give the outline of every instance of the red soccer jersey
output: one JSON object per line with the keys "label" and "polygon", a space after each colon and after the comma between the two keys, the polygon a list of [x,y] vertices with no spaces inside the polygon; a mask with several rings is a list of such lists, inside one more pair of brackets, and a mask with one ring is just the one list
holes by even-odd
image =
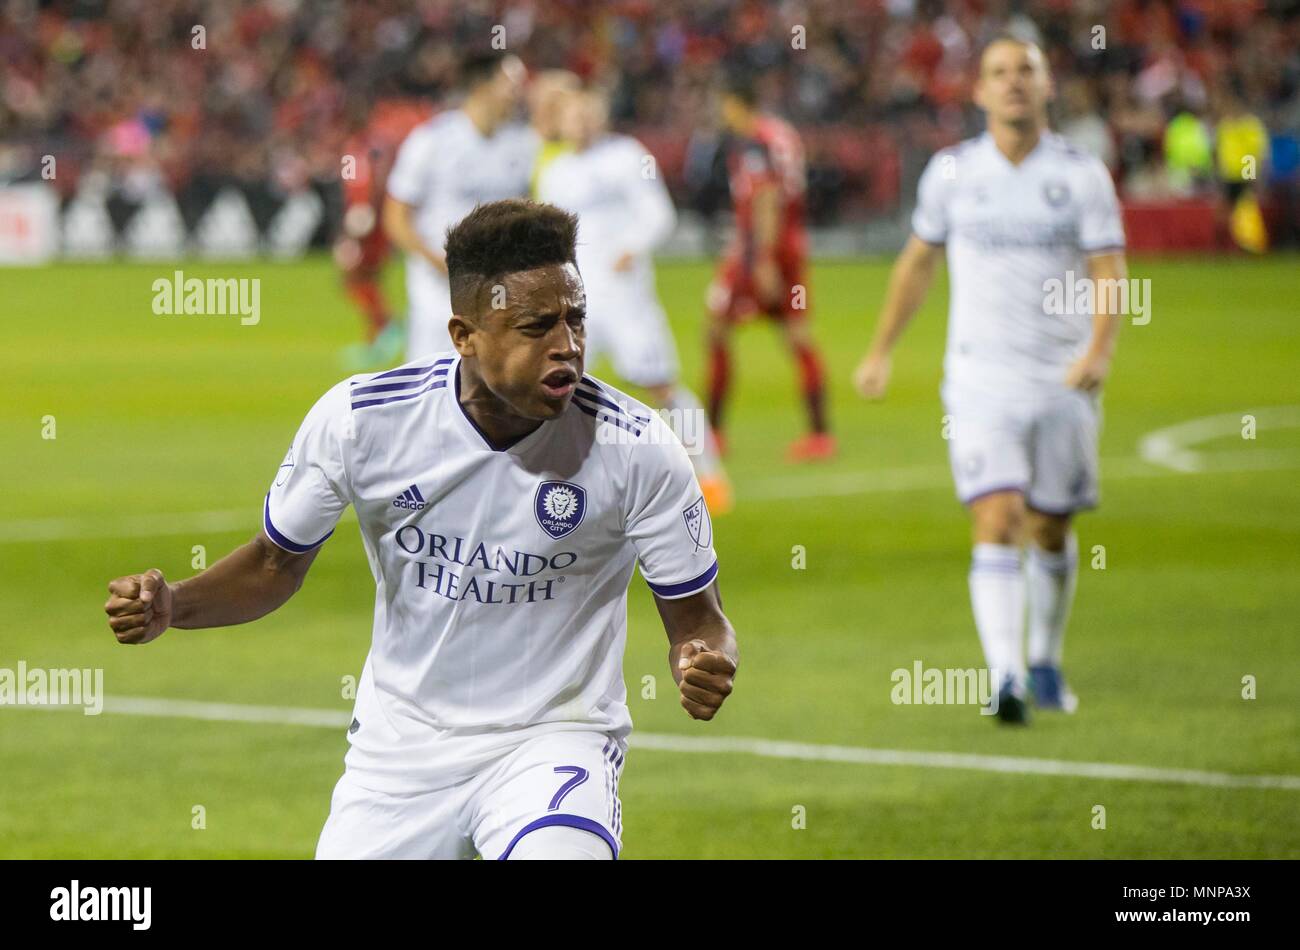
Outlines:
{"label": "red soccer jersey", "polygon": [[345,154],[354,159],[351,177],[345,174],[343,180],[344,201],[347,207],[358,205],[372,205],[377,211],[382,202],[387,177],[395,155],[395,148],[385,135],[379,134],[372,128],[368,128],[351,137],[345,145]]}
{"label": "red soccer jersey", "polygon": [[804,210],[806,175],[803,147],[797,131],[788,123],[773,116],[759,116],[753,135],[739,141],[733,148],[729,157],[729,173],[740,255],[749,258],[754,248],[753,213],[752,202],[754,194],[765,185],[775,185],[780,191],[780,218],[775,252],[778,258],[802,257],[806,244]]}
{"label": "red soccer jersey", "polygon": [[398,148],[409,132],[429,115],[427,107],[411,105],[403,101],[381,102],[376,105],[372,116],[365,126],[350,136],[343,152],[355,159],[352,177],[345,177],[343,183],[345,205],[371,204],[377,211],[382,204],[386,191],[388,175],[394,162]]}

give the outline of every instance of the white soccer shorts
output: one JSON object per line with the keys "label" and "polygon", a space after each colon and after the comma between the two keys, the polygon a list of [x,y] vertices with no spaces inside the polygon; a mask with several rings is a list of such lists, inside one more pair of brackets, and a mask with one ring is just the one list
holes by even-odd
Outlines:
{"label": "white soccer shorts", "polygon": [[617,792],[627,744],[597,732],[567,731],[542,734],[525,740],[472,778],[447,787],[426,792],[397,794],[384,791],[381,782],[349,767],[334,788],[330,811],[317,846],[316,859],[468,859],[478,854],[487,859],[507,859],[519,841],[532,830],[558,825],[585,830],[604,840],[616,858],[621,847],[621,806]]}
{"label": "white soccer shorts", "polygon": [[942,396],[950,424],[949,457],[958,498],[965,504],[998,491],[1020,491],[1031,509],[1047,514],[1063,515],[1096,507],[1099,499],[1098,442],[1101,418],[1099,399],[1085,393],[1064,387],[1015,399],[1005,399],[945,384]]}

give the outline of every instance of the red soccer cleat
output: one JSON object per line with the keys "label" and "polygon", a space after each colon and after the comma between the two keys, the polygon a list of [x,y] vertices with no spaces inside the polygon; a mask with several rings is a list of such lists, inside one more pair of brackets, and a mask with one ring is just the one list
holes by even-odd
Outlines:
{"label": "red soccer cleat", "polygon": [[811,433],[802,437],[791,444],[787,451],[786,457],[788,461],[798,463],[831,459],[836,454],[837,448],[836,440],[830,433]]}
{"label": "red soccer cleat", "polygon": [[699,482],[706,506],[711,516],[715,517],[729,513],[734,508],[734,500],[731,484],[724,474],[719,473],[713,475],[700,478]]}

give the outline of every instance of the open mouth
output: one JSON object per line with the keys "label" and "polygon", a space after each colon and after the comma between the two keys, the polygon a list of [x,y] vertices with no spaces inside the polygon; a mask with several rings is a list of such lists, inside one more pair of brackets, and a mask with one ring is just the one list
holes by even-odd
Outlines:
{"label": "open mouth", "polygon": [[542,379],[542,387],[547,396],[553,399],[561,399],[571,394],[575,388],[578,377],[574,371],[565,367],[560,367],[550,372]]}

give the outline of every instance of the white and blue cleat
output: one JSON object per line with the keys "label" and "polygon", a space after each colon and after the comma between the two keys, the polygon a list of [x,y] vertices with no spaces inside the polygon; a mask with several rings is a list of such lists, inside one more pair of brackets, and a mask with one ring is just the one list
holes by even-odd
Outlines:
{"label": "white and blue cleat", "polygon": [[1039,709],[1051,711],[1075,712],[1078,704],[1077,696],[1066,685],[1063,674],[1058,667],[1047,665],[1029,667],[1029,685],[1035,704]]}

